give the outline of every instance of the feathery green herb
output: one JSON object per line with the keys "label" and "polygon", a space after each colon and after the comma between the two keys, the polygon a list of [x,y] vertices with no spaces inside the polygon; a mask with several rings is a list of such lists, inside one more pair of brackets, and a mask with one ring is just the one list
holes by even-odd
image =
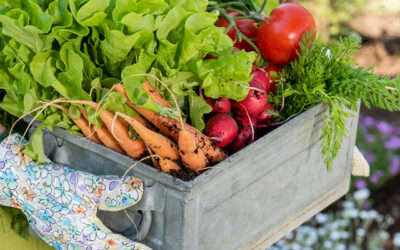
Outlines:
{"label": "feathery green herb", "polygon": [[333,160],[341,147],[342,139],[346,135],[345,118],[351,115],[350,110],[356,111],[360,100],[368,107],[372,105],[392,111],[400,109],[400,77],[393,79],[372,74],[372,68],[366,68],[358,67],[352,56],[358,53],[362,41],[356,37],[341,38],[336,42],[328,45],[316,40],[312,46],[307,45],[310,36],[305,36],[301,45],[302,54],[282,71],[282,77],[283,91],[278,89],[278,94],[273,96],[273,101],[278,107],[285,97],[285,106],[281,115],[283,119],[306,110],[320,103],[326,103],[329,107],[329,112],[324,118],[324,124],[321,135],[322,151],[328,170],[332,169]]}

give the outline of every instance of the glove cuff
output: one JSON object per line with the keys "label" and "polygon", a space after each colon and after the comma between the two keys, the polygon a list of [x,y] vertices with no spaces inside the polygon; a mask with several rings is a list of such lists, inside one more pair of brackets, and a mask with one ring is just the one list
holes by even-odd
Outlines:
{"label": "glove cuff", "polygon": [[5,131],[4,132],[0,134],[0,142],[2,142],[7,136],[8,138],[9,132],[8,130],[7,130]]}

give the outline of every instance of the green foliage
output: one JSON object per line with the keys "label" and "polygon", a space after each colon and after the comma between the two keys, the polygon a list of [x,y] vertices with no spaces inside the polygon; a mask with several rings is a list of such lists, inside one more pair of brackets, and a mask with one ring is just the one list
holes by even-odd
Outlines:
{"label": "green foliage", "polygon": [[278,94],[273,97],[272,101],[277,106],[281,105],[282,95],[285,99],[285,107],[282,114],[284,118],[297,114],[320,103],[326,103],[329,107],[329,113],[324,119],[324,124],[321,137],[322,152],[329,171],[332,167],[333,160],[341,147],[342,138],[346,136],[345,117],[350,115],[347,110],[357,110],[359,101],[368,106],[372,105],[389,110],[400,110],[400,77],[393,80],[387,77],[381,77],[371,73],[371,69],[355,68],[356,64],[351,56],[357,53],[360,43],[360,39],[355,37],[342,38],[328,46],[317,40],[312,46],[308,47],[309,36],[305,36],[301,44],[302,55],[295,61],[282,70],[282,82],[284,86],[284,92],[278,88]]}
{"label": "green foliage", "polygon": [[26,217],[20,209],[0,206],[0,209],[2,209],[7,213],[11,215],[12,219],[11,223],[11,227],[13,231],[26,240],[28,240],[29,236],[29,226],[28,221]]}
{"label": "green foliage", "polygon": [[[0,109],[0,124],[1,124],[8,129],[10,129],[13,123],[16,121],[17,117],[11,115],[5,111]],[[25,127],[23,124],[19,123],[15,128],[15,131],[22,132],[20,131],[24,131]],[[6,91],[0,90],[0,100],[2,100],[4,98],[5,92]]]}

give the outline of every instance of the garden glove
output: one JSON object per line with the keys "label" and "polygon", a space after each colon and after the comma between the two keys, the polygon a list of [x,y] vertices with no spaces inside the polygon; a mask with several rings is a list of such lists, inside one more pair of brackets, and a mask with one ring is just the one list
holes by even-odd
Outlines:
{"label": "garden glove", "polygon": [[128,177],[123,180],[116,176],[97,176],[87,173],[78,171],[53,163],[39,164],[22,153],[23,147],[27,143],[20,135],[14,134],[1,142],[0,147],[0,205],[9,206],[21,209],[26,216],[31,227],[45,242],[57,249],[150,249],[144,245],[134,242],[120,235],[114,233],[107,228],[103,224],[96,216],[97,209],[112,211],[122,210],[137,203],[141,199],[143,192],[143,183],[135,177]]}

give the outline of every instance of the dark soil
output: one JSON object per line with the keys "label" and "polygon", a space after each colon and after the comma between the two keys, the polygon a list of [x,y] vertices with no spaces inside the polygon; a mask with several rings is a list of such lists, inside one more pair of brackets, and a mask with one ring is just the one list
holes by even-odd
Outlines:
{"label": "dark soil", "polygon": [[365,116],[370,116],[377,119],[382,120],[384,120],[396,126],[400,126],[400,112],[392,112],[377,108],[372,107],[371,109],[368,109],[364,106],[362,106],[361,109],[361,113]]}
{"label": "dark soil", "polygon": [[389,228],[389,232],[392,233],[400,232],[400,175],[392,179],[384,186],[378,190],[372,193],[372,198],[374,202],[374,208],[382,214],[389,215],[394,218],[394,224]]}
{"label": "dark soil", "polygon": [[183,166],[182,165],[182,170],[178,172],[174,170],[171,171],[171,175],[176,178],[178,178],[184,181],[190,181],[196,178],[199,174],[199,173],[193,170],[187,168]]}

